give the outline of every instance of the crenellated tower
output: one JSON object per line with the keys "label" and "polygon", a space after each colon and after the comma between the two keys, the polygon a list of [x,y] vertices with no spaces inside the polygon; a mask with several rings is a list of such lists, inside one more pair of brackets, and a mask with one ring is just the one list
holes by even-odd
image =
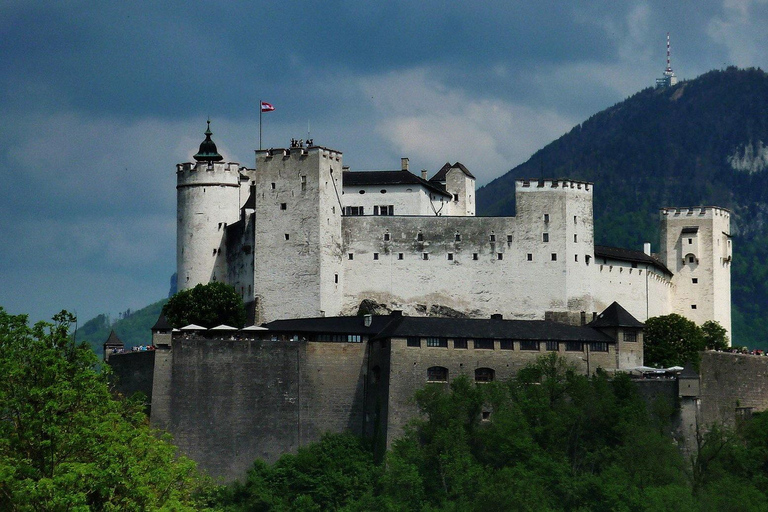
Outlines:
{"label": "crenellated tower", "polygon": [[662,208],[660,212],[661,222],[661,255],[665,264],[673,273],[672,283],[675,289],[672,304],[673,311],[700,324],[708,320],[718,321],[728,332],[729,337],[731,332],[731,276],[732,242],[730,231],[730,210],[718,207],[696,207],[692,208]]}
{"label": "crenellated tower", "polygon": [[342,153],[331,149],[295,142],[289,149],[256,150],[256,168],[253,192],[255,201],[254,244],[254,306],[257,322],[263,322],[283,318],[317,317],[338,315],[342,304],[342,244],[341,233]]}
{"label": "crenellated tower", "polygon": [[222,162],[223,158],[218,152],[212,137],[209,120],[204,141],[200,144],[198,153],[194,155],[195,162],[177,164],[177,258],[178,291],[199,285],[218,280],[227,282],[227,271],[225,235],[227,226],[239,220],[240,202],[240,179],[239,164]]}

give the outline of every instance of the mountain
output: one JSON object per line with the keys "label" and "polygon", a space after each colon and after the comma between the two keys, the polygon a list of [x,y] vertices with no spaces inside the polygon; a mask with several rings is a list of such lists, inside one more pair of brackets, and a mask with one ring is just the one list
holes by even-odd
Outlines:
{"label": "mountain", "polygon": [[101,314],[78,327],[75,335],[78,342],[86,342],[99,355],[103,355],[103,344],[113,329],[126,346],[131,346],[151,344],[151,328],[157,321],[163,306],[167,302],[166,298],[134,312],[129,310],[122,314],[120,319],[112,323],[107,315]]}
{"label": "mountain", "polygon": [[740,69],[729,67],[665,89],[646,89],[592,117],[534,154],[529,160],[477,191],[478,213],[484,215],[514,215],[514,181],[520,178],[563,177],[594,182],[595,243],[641,250],[643,241],[650,241],[658,249],[658,211],[660,207],[711,205],[726,207],[732,211],[732,233],[734,237],[734,257],[732,269],[733,344],[768,349],[768,175],[768,75],[760,69]]}

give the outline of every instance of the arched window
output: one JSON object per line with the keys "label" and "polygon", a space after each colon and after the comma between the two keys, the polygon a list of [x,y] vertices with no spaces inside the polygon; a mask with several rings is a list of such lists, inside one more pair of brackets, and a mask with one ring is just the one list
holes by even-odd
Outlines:
{"label": "arched window", "polygon": [[434,366],[427,369],[427,382],[448,382],[448,368],[438,366]]}
{"label": "arched window", "polygon": [[475,371],[475,382],[493,382],[495,375],[495,371],[490,368],[477,368]]}

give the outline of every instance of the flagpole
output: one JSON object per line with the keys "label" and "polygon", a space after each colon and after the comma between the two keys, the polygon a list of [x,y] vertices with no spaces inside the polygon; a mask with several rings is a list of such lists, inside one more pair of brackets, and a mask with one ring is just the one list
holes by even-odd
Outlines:
{"label": "flagpole", "polygon": [[260,99],[259,104],[259,149],[261,152],[262,148],[262,113],[263,109],[262,106],[262,102]]}

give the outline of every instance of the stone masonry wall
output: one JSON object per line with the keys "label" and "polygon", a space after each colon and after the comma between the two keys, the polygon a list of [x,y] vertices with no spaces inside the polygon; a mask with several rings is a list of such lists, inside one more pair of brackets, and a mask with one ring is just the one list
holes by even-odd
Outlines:
{"label": "stone masonry wall", "polygon": [[717,422],[730,425],[734,423],[738,408],[751,408],[755,412],[768,410],[768,357],[716,352],[703,352],[700,369],[701,383],[701,411],[700,420],[704,426]]}

